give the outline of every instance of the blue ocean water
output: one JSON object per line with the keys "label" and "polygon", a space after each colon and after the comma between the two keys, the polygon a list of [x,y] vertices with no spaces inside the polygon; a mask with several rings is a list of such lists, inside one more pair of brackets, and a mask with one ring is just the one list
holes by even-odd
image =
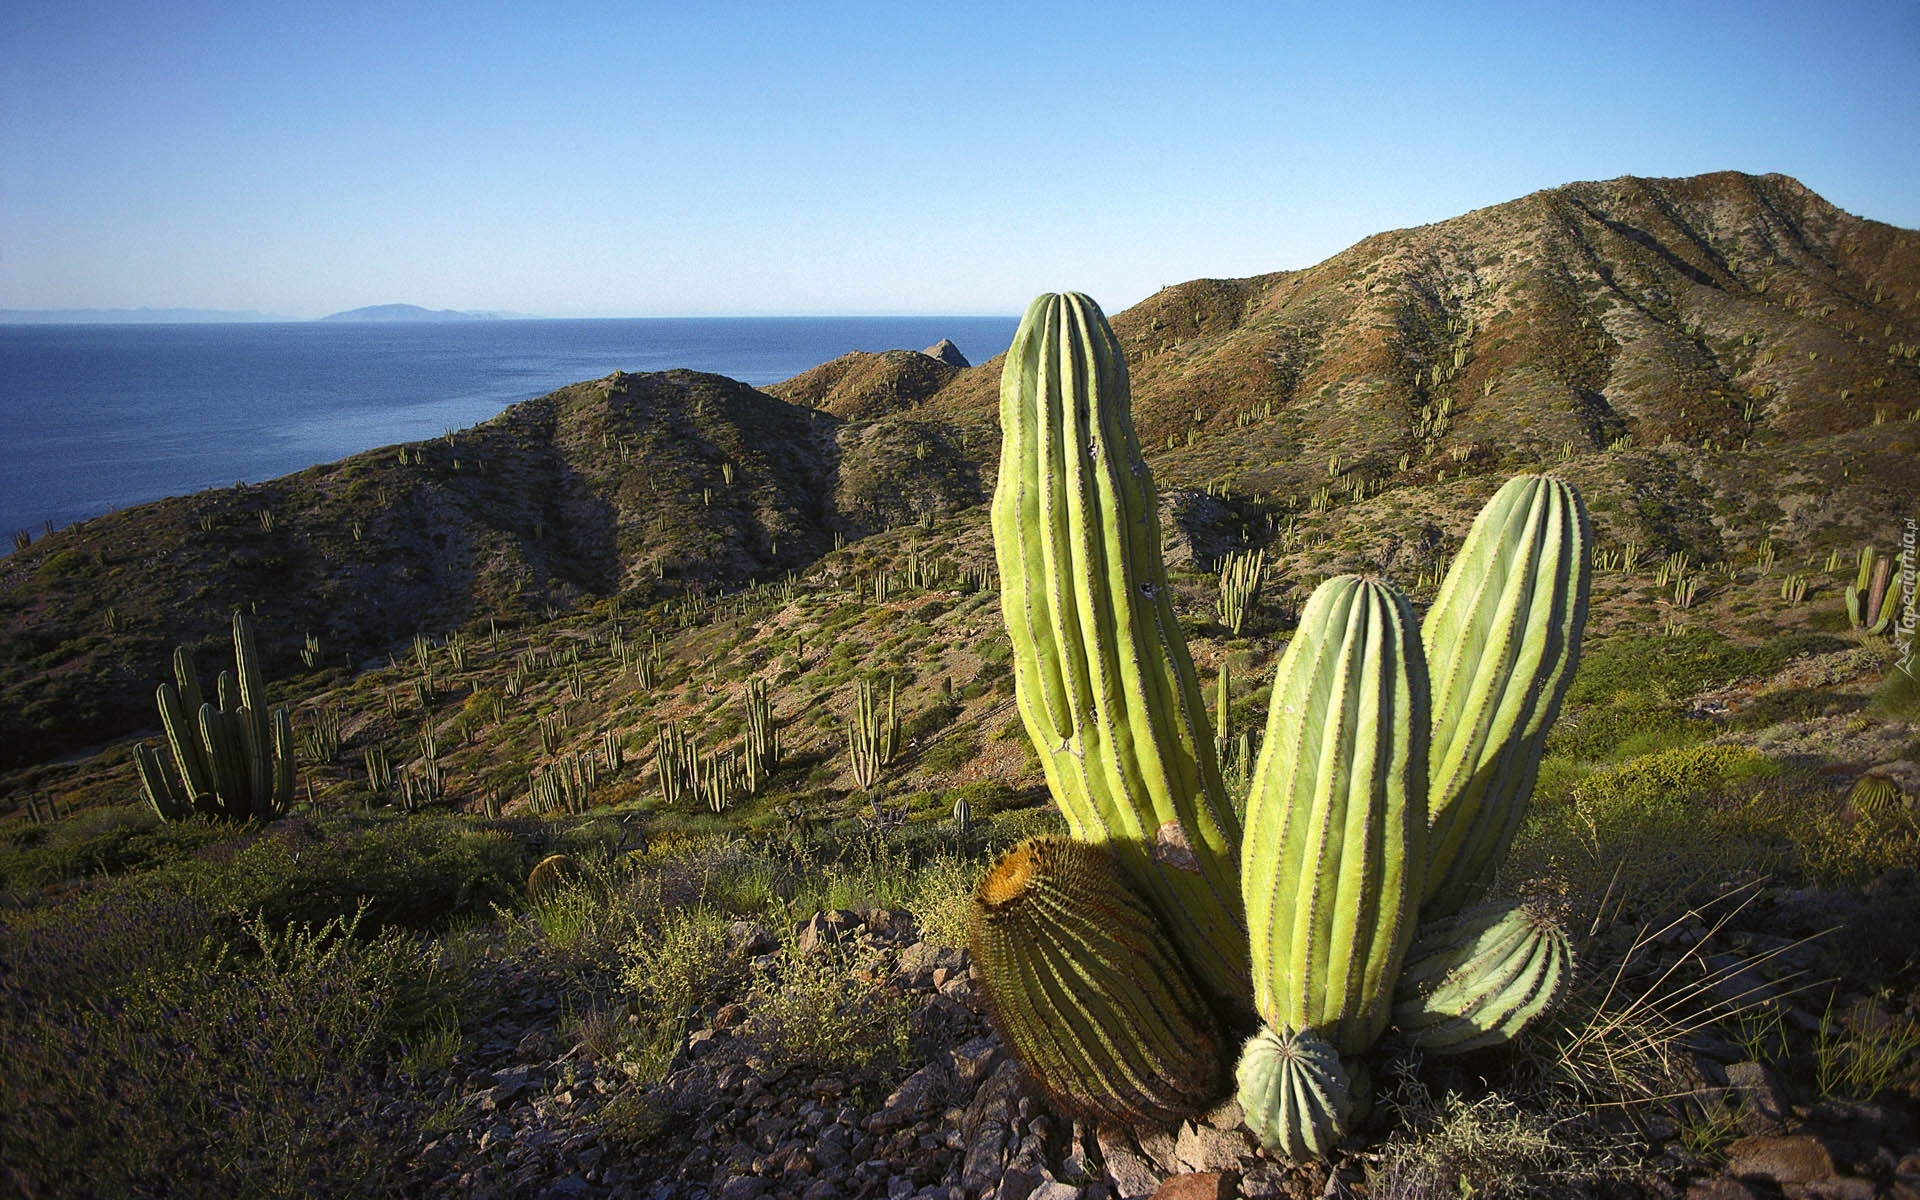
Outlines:
{"label": "blue ocean water", "polygon": [[9,552],[13,530],[63,526],[121,507],[241,481],[257,482],[382,445],[429,438],[488,419],[513,403],[619,370],[635,372],[683,368],[719,373],[756,386],[776,382],[852,350],[921,349],[947,337],[975,364],[1005,351],[1019,322],[1012,317],[674,318],[601,320],[519,320],[424,324],[0,325],[0,553]]}

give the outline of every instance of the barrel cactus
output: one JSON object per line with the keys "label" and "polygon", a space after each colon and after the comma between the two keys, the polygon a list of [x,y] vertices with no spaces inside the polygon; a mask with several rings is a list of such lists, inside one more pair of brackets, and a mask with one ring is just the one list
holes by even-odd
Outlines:
{"label": "barrel cactus", "polygon": [[1351,1113],[1349,1078],[1335,1049],[1308,1031],[1279,1032],[1268,1026],[1246,1043],[1237,1066],[1238,1096],[1246,1124],[1267,1148],[1295,1159],[1327,1156],[1344,1132]]}
{"label": "barrel cactus", "polygon": [[571,855],[564,853],[554,853],[540,860],[531,871],[526,882],[526,893],[530,902],[537,905],[553,898],[571,881],[578,878],[581,873],[580,865]]}
{"label": "barrel cactus", "polygon": [[994,1023],[1036,1078],[1062,1108],[1077,1114],[1131,1123],[1171,1123],[1209,1103],[1223,1086],[1225,1064],[1216,1020],[1149,909],[1106,849],[1059,837],[1041,837],[1018,844],[998,860],[976,890],[971,915],[971,946]]}

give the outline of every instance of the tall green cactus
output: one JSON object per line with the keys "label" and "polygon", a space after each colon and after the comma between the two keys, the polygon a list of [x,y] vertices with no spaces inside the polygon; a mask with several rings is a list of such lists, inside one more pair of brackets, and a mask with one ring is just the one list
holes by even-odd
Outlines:
{"label": "tall green cactus", "polygon": [[1521,823],[1534,784],[1545,739],[1574,673],[1588,608],[1592,535],[1584,506],[1573,487],[1550,477],[1522,475],[1505,483],[1478,515],[1421,628],[1433,692],[1428,856],[1422,918],[1446,917],[1483,894]]}
{"label": "tall green cactus", "polygon": [[287,709],[268,710],[265,685],[251,623],[243,612],[233,616],[236,676],[222,671],[216,686],[217,705],[203,700],[192,658],[183,646],[175,651],[174,666],[177,686],[163,682],[156,691],[156,702],[172,755],[172,768],[144,743],[136,748],[136,768],[146,798],[164,820],[179,820],[194,812],[226,820],[267,820],[284,814],[291,805],[293,789],[293,737]]}
{"label": "tall green cactus", "polygon": [[1250,933],[1256,1010],[1275,1031],[1315,1030],[1342,1054],[1360,1054],[1378,1038],[1390,1020],[1393,987],[1412,934],[1426,857],[1428,682],[1411,603],[1390,585],[1349,575],[1330,580],[1314,592],[1277,670],[1266,732],[1249,799],[1241,865]]}
{"label": "tall green cactus", "polygon": [[1884,635],[1891,626],[1896,604],[1888,602],[1893,559],[1877,558],[1870,545],[1862,551],[1855,583],[1845,588],[1845,601],[1851,626],[1872,635]]}
{"label": "tall green cactus", "polygon": [[1227,801],[1193,667],[1174,614],[1162,559],[1155,491],[1131,423],[1128,374],[1120,346],[1098,305],[1082,294],[1042,295],[1029,306],[1006,359],[1001,388],[1002,451],[991,518],[1021,714],[1051,789],[1076,839],[1109,847],[1155,908],[1179,951],[1215,996],[1244,1005],[1248,987],[1246,931],[1237,878],[1238,818]]}

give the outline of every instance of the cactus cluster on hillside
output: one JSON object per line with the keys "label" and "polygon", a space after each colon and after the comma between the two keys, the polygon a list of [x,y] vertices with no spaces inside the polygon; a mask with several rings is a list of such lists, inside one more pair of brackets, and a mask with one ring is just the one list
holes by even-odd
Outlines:
{"label": "cactus cluster on hillside", "polygon": [[[1369,1100],[1364,1056],[1391,1025],[1428,1053],[1457,1053],[1506,1041],[1551,1002],[1572,974],[1569,940],[1542,905],[1483,901],[1525,812],[1546,736],[1575,667],[1589,599],[1591,532],[1579,494],[1555,478],[1511,479],[1482,510],[1422,623],[1405,594],[1379,580],[1342,575],[1315,590],[1277,670],[1266,729],[1242,819],[1223,793],[1217,752],[1164,574],[1152,481],[1131,428],[1126,364],[1102,312],[1084,295],[1048,295],[1030,305],[1008,356],[1002,384],[1003,455],[992,515],[1020,712],[1074,840],[1016,846],[975,895],[975,948],[996,1021],[1037,1078],[1071,1109],[1135,1120],[1185,1115],[1214,1099],[1226,1056],[1201,1030],[1207,1016],[1260,1031],[1245,1042],[1236,1073],[1248,1124],[1268,1147],[1295,1157],[1327,1154]],[[1172,953],[1153,950],[1155,921]]]}
{"label": "cactus cluster on hillside", "polygon": [[170,752],[170,761],[144,742],[135,746],[136,767],[144,796],[164,821],[182,820],[196,813],[229,821],[268,820],[285,814],[291,805],[294,783],[294,740],[287,708],[267,709],[264,680],[250,620],[244,613],[235,613],[232,626],[236,672],[220,672],[216,687],[217,704],[204,698],[190,651],[182,645],[174,654],[175,682],[159,684],[155,697]]}

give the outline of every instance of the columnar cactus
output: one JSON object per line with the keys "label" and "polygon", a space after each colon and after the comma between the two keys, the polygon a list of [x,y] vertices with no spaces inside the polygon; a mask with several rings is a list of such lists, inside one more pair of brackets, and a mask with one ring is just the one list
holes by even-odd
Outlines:
{"label": "columnar cactus", "polygon": [[884,717],[879,711],[871,681],[861,680],[856,683],[855,710],[848,726],[849,751],[856,782],[864,790],[871,791],[878,781],[882,768],[892,762],[898,752],[900,727],[897,711],[897,685],[890,680],[887,705]]}
{"label": "columnar cactus", "polygon": [[1259,593],[1264,562],[1264,551],[1255,550],[1228,554],[1223,563],[1219,581],[1218,613],[1222,624],[1236,637],[1242,634]]}
{"label": "columnar cactus", "polygon": [[1862,550],[1855,583],[1845,589],[1845,602],[1852,627],[1874,635],[1884,635],[1890,627],[1896,604],[1888,602],[1893,559],[1876,557],[1871,546]]}
{"label": "columnar cactus", "polygon": [[1126,1122],[1171,1123],[1212,1101],[1224,1083],[1224,1063],[1218,1028],[1207,1002],[1194,986],[1156,919],[1107,850],[1068,839],[1041,837],[1021,843],[997,860],[975,894],[971,917],[971,946],[994,1023],[1035,1077],[1063,1108],[1076,1114]]}
{"label": "columnar cactus", "polygon": [[1344,575],[1317,588],[1302,614],[1300,628],[1277,668],[1267,729],[1249,797],[1241,866],[1251,940],[1255,1007],[1270,1029],[1281,1032],[1314,1030],[1344,1055],[1366,1050],[1388,1026],[1394,984],[1412,934],[1426,857],[1428,682],[1411,603],[1389,584]]}
{"label": "columnar cactus", "polygon": [[778,761],[780,750],[779,731],[773,720],[770,698],[764,681],[753,678],[747,682],[744,695],[746,728],[742,757],[750,792],[755,791],[771,774]]}
{"label": "columnar cactus", "polygon": [[294,740],[288,713],[284,707],[267,712],[264,680],[249,618],[237,612],[232,620],[237,676],[223,671],[217,681],[218,705],[204,701],[190,654],[182,647],[176,650],[174,664],[177,686],[163,682],[157,689],[156,702],[172,753],[172,768],[144,743],[136,747],[136,768],[146,797],[163,820],[180,820],[195,812],[226,820],[267,820],[284,814],[292,804]]}
{"label": "columnar cactus", "polygon": [[1483,508],[1441,586],[1421,629],[1432,687],[1432,735],[1428,857],[1422,915],[1427,920],[1449,915],[1482,894],[1520,826],[1535,781],[1545,738],[1573,675],[1588,608],[1591,534],[1583,503],[1570,485],[1547,476],[1520,476],[1507,482]]}
{"label": "columnar cactus", "polygon": [[1154,487],[1131,424],[1128,376],[1121,349],[1099,307],[1083,294],[1043,295],[1030,304],[1007,357],[1001,385],[1002,450],[992,515],[1005,621],[1011,638],[1018,707],[1053,794],[1077,840],[1109,847],[1158,913],[1176,947],[1211,993],[1232,1005],[1244,1004],[1248,988],[1245,926],[1237,878],[1238,819],[1227,801],[1193,666],[1177,624],[1162,560]]}

